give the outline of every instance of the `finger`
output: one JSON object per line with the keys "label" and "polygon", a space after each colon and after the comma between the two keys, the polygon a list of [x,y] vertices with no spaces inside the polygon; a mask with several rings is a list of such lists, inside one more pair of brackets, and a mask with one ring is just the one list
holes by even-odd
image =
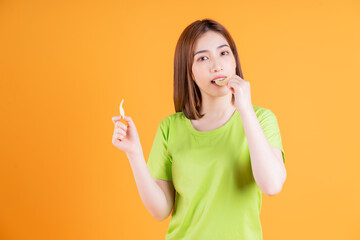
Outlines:
{"label": "finger", "polygon": [[235,78],[242,80],[245,80],[242,78],[238,75],[234,75]]}
{"label": "finger", "polygon": [[227,83],[228,86],[239,86],[241,83],[237,80],[229,80]]}
{"label": "finger", "polygon": [[122,115],[118,115],[113,117],[112,116],[112,120],[114,124],[118,121],[120,121],[122,117],[120,116]]}
{"label": "finger", "polygon": [[131,117],[127,116],[126,115],[124,119],[128,124],[128,126],[136,128],[135,127],[135,125]]}
{"label": "finger", "polygon": [[112,143],[115,145],[120,145],[118,144],[122,142],[121,141],[117,139],[114,137],[113,136]]}
{"label": "finger", "polygon": [[125,130],[126,132],[127,130],[127,126],[123,123],[119,121],[117,121],[115,125],[115,128],[120,128]]}
{"label": "finger", "polygon": [[122,140],[121,137],[121,135],[120,134],[116,134],[114,133],[113,137],[114,141],[115,139]]}
{"label": "finger", "polygon": [[231,80],[230,78],[228,82],[235,82],[240,83],[241,81],[241,79],[237,78],[232,78]]}
{"label": "finger", "polygon": [[122,139],[119,139],[114,136],[112,140],[112,143],[117,146],[120,147],[121,147],[125,144],[124,143]]}
{"label": "finger", "polygon": [[124,135],[120,134],[116,134],[114,135],[116,139],[118,139],[122,140],[126,137]]}
{"label": "finger", "polygon": [[235,89],[233,84],[228,82],[228,84],[226,86],[231,90],[233,94],[235,93]]}
{"label": "finger", "polygon": [[129,128],[124,124],[122,123],[118,125],[120,126],[116,127],[123,130],[126,132],[127,132],[127,128]]}
{"label": "finger", "polygon": [[115,131],[116,134],[119,134],[126,135],[126,131],[122,130],[124,129],[117,128]]}

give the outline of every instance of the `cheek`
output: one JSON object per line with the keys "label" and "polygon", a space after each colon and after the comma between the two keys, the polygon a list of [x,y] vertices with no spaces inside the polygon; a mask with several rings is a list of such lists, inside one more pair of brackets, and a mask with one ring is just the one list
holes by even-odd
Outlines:
{"label": "cheek", "polygon": [[197,68],[194,64],[192,67],[192,72],[194,76],[197,76]]}
{"label": "cheek", "polygon": [[199,75],[203,75],[207,73],[208,73],[209,69],[209,67],[207,63],[203,63],[198,65],[194,68],[194,72],[195,72]]}
{"label": "cheek", "polygon": [[235,69],[236,67],[236,62],[234,57],[232,60],[232,62]]}
{"label": "cheek", "polygon": [[203,74],[203,70],[202,68],[198,66],[194,66],[192,69],[192,72],[195,78],[200,79]]}

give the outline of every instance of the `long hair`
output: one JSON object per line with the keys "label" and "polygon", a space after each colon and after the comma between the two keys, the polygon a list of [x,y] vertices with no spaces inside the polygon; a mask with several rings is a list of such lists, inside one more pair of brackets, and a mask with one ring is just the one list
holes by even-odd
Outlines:
{"label": "long hair", "polygon": [[[236,63],[236,74],[244,80],[236,46],[234,41],[230,34],[224,26],[214,20],[207,18],[208,19],[198,20],[186,27],[180,36],[176,46],[174,60],[174,93],[173,97],[176,112],[183,112],[188,119],[195,119],[197,120],[204,116],[204,114],[200,115],[200,110],[202,102],[201,92],[194,79],[192,72],[193,56],[195,49],[195,44],[198,38],[208,31],[214,31],[221,34],[227,41],[233,53]],[[232,103],[234,103],[234,95],[232,95]]]}

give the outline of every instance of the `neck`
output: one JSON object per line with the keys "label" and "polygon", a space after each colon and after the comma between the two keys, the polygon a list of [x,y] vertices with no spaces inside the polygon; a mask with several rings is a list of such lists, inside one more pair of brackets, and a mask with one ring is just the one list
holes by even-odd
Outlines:
{"label": "neck", "polygon": [[232,114],[235,110],[235,106],[233,106],[231,102],[232,94],[229,94],[225,96],[221,97],[211,97],[203,93],[202,98],[202,105],[200,111],[201,114],[205,114],[203,118],[210,119],[219,119]]}

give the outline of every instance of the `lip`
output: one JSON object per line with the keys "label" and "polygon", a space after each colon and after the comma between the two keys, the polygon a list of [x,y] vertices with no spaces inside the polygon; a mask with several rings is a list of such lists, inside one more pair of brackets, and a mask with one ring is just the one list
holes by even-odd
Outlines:
{"label": "lip", "polygon": [[220,75],[222,76],[217,76],[212,79],[211,81],[212,81],[219,78],[226,78],[228,76]]}

